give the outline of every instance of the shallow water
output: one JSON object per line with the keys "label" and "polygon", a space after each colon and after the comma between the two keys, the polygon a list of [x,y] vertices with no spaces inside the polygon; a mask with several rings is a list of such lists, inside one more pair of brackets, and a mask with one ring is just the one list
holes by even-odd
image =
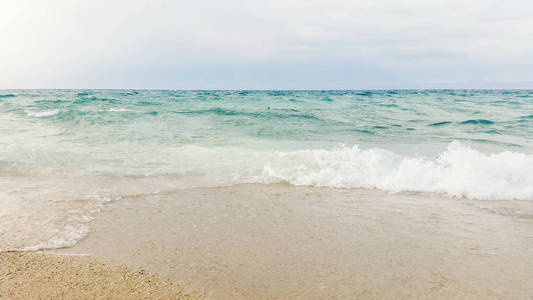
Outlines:
{"label": "shallow water", "polygon": [[461,199],[422,193],[391,193],[373,190],[296,187],[286,184],[248,184],[225,187],[185,189],[169,193],[129,198],[107,204],[93,222],[94,231],[88,237],[72,248],[60,250],[62,254],[91,255],[158,272],[186,287],[205,294],[211,299],[424,299],[526,299],[533,294],[531,279],[533,275],[533,201],[488,201]]}
{"label": "shallow water", "polygon": [[477,91],[473,90],[307,91],[197,91],[97,90],[1,90],[0,98],[0,250],[52,248],[73,245],[90,231],[90,222],[107,203],[134,196],[145,196],[193,187],[212,187],[246,183],[287,183],[295,185],[356,189],[363,188],[400,192],[405,191],[426,192],[480,200],[533,200],[533,91],[519,90]]}

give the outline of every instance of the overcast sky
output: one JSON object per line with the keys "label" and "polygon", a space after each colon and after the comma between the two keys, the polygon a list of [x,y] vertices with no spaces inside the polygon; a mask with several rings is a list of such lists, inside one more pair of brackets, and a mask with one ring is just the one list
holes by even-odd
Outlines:
{"label": "overcast sky", "polygon": [[470,87],[533,87],[533,1],[529,0],[366,0],[322,0],[217,1],[113,0],[0,0],[0,88],[158,88],[181,89],[329,89]]}

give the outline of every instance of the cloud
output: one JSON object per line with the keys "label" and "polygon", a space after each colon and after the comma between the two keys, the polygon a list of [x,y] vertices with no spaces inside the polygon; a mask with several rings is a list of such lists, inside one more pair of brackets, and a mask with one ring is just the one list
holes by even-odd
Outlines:
{"label": "cloud", "polygon": [[135,0],[125,1],[5,0],[0,3],[0,88],[24,87],[181,88],[321,88],[410,87],[432,82],[437,83],[472,81],[523,81],[533,77],[533,1],[495,1],[489,0],[413,1],[296,1],[292,0],[254,1],[143,1]]}

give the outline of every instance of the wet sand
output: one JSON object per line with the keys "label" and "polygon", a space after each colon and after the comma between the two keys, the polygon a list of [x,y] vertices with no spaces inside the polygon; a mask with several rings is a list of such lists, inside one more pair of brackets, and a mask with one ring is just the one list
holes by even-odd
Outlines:
{"label": "wet sand", "polygon": [[95,257],[149,270],[212,299],[256,299],[279,298],[304,299],[314,298],[361,299],[435,298],[446,299],[501,298],[530,299],[533,295],[533,208],[531,201],[477,201],[429,194],[411,193],[392,194],[382,191],[300,187],[279,184],[271,185],[250,184],[229,187],[187,189],[153,195],[139,195],[109,203],[91,224],[91,233],[76,246],[54,251],[63,254],[89,254]]}
{"label": "wet sand", "polygon": [[122,266],[110,263],[104,263],[89,257],[46,255],[41,253],[18,252],[0,253],[0,299],[151,299],[196,299],[200,297],[185,293],[183,288],[169,280],[165,280],[145,270],[135,270]]}

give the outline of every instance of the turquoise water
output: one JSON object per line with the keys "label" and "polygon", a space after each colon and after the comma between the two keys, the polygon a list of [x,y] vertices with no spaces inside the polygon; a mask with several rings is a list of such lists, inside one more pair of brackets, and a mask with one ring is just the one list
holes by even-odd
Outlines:
{"label": "turquoise water", "polygon": [[379,189],[395,192],[405,191],[434,193],[485,200],[533,200],[533,91],[518,90],[314,91],[178,91],[132,90],[1,90],[0,96],[0,250],[18,249],[29,250],[73,245],[89,231],[88,222],[108,201],[174,191],[181,188],[249,183],[283,183],[321,187]]}
{"label": "turquoise water", "polygon": [[[295,149],[313,147],[328,147],[339,144],[369,146],[377,146],[393,150],[400,145],[420,145],[431,146],[446,145],[455,140],[487,150],[513,150],[527,152],[532,149],[533,91],[480,91],[458,90],[426,91],[165,91],[103,90],[99,91],[55,90],[1,91],[0,96],[0,114],[4,120],[9,117],[25,123],[39,123],[40,127],[60,131],[55,137],[59,143],[79,143],[90,146],[131,142],[141,145],[170,146],[196,145],[201,146],[243,146],[255,148]],[[3,131],[17,130],[4,126]]]}
{"label": "turquoise water", "polygon": [[[354,147],[368,155],[368,149],[390,152],[403,157],[422,158],[433,161],[449,148],[474,149],[482,155],[507,151],[531,155],[533,147],[533,91],[519,90],[421,90],[357,91],[186,91],[116,90],[5,90],[0,93],[0,162],[4,168],[74,172],[90,175],[131,176],[135,177],[167,175],[223,181],[230,173],[235,179],[232,183],[242,181],[282,181],[306,183],[283,175],[265,175],[277,164],[285,164],[279,152],[294,153],[298,151],[329,151],[334,157],[345,151],[353,155]],[[354,187],[381,187],[374,184],[360,184],[343,178],[342,183],[323,182],[325,186]],[[299,166],[306,168],[316,167],[317,159],[302,158]]]}

